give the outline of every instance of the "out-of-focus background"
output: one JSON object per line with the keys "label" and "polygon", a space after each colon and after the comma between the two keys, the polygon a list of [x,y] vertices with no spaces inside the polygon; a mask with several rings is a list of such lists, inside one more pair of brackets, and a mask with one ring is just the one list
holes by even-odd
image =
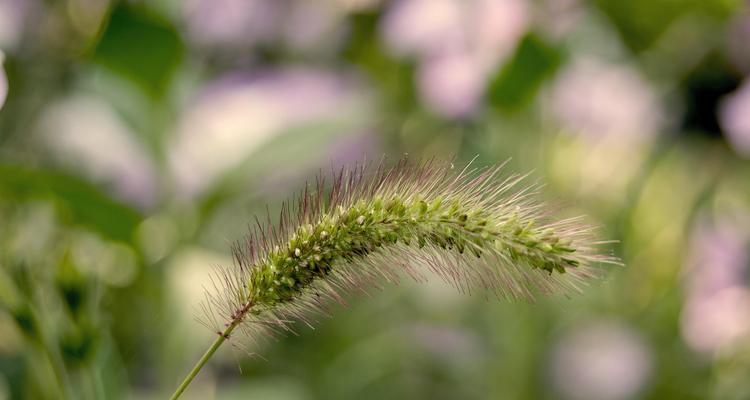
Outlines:
{"label": "out-of-focus background", "polygon": [[389,287],[371,298],[352,296],[349,308],[334,307],[334,318],[321,318],[315,330],[300,325],[298,334],[221,350],[188,391],[186,399],[565,399],[582,400],[750,398],[750,47],[750,14],[741,0],[393,0],[188,0],[184,1],[0,0],[0,399],[154,399],[167,397],[215,335],[193,320],[212,265],[230,265],[229,242],[240,238],[254,215],[272,211],[319,170],[383,156],[454,157],[462,164],[477,155],[477,166],[510,160],[508,171],[528,172],[546,184],[542,196],[564,205],[564,214],[587,214],[628,266],[612,269],[605,280],[573,299],[556,296],[532,304],[495,302],[461,295],[442,283]]}

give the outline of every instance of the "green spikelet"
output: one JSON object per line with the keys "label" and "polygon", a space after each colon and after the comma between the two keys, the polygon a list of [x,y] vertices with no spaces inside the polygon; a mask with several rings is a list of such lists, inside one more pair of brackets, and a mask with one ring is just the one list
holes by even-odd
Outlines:
{"label": "green spikelet", "polygon": [[332,185],[328,188],[320,176],[313,192],[306,188],[293,207],[284,204],[278,224],[259,222],[243,241],[233,246],[234,267],[221,269],[214,278],[215,293],[204,304],[205,324],[213,328],[219,336],[174,393],[172,399],[178,398],[222,343],[237,329],[252,337],[289,329],[292,319],[308,322],[309,310],[323,310],[330,298],[344,304],[341,294],[379,285],[382,281],[395,281],[405,274],[420,282],[425,279],[424,271],[431,271],[461,291],[482,290],[504,298],[532,300],[537,294],[578,291],[585,280],[597,275],[597,263],[619,264],[616,258],[600,253],[591,228],[577,219],[555,220],[547,215],[545,206],[534,201],[535,187],[520,187],[523,176],[500,177],[501,166],[479,170],[468,167],[459,171],[450,164],[431,162],[413,164],[403,160],[391,168],[381,164],[372,170],[362,166],[334,173]]}
{"label": "green spikelet", "polygon": [[319,177],[314,192],[306,188],[293,207],[284,205],[278,225],[257,223],[245,240],[233,246],[235,267],[221,271],[219,283],[223,290],[206,305],[207,323],[216,327],[221,320],[225,326],[236,325],[247,334],[279,328],[288,329],[289,320],[300,319],[307,322],[308,309],[322,309],[329,298],[343,303],[341,293],[379,285],[382,281],[397,281],[404,273],[421,282],[429,270],[463,292],[480,289],[504,298],[532,300],[536,295],[556,291],[577,292],[585,280],[597,274],[596,264],[617,262],[615,258],[597,253],[592,228],[575,219],[555,221],[545,215],[545,207],[534,200],[535,187],[521,187],[522,175],[500,178],[501,167],[456,170],[453,165],[430,162],[413,164],[403,160],[393,167],[379,166],[371,170],[363,166],[334,173],[330,188],[326,187],[323,177]]}

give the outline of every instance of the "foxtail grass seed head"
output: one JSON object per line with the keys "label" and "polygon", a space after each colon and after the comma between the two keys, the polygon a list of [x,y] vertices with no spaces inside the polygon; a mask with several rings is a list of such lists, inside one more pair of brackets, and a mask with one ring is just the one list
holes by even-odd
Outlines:
{"label": "foxtail grass seed head", "polygon": [[430,271],[463,292],[478,290],[503,298],[533,300],[537,295],[555,292],[579,292],[587,279],[598,275],[601,264],[619,264],[617,259],[598,250],[605,242],[597,241],[590,226],[583,224],[579,218],[555,220],[545,205],[536,201],[536,187],[523,185],[524,175],[501,176],[501,167],[455,169],[452,164],[432,161],[416,163],[404,159],[391,167],[381,164],[369,167],[362,165],[332,173],[330,185],[326,185],[324,176],[318,176],[314,189],[307,186],[294,202],[283,204],[278,224],[256,221],[245,239],[231,247],[235,266],[223,269],[214,278],[215,293],[203,304],[207,323],[220,333],[227,326],[236,327],[247,335],[289,329],[291,321],[297,319],[308,322],[309,310],[323,311],[329,299],[344,304],[342,293],[360,290],[395,281],[405,274],[418,281],[426,280],[425,272]]}

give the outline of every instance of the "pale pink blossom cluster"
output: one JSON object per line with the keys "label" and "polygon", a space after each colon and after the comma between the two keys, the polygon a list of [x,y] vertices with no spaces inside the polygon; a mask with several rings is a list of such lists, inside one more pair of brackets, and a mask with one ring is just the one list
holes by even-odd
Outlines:
{"label": "pale pink blossom cluster", "polygon": [[603,138],[612,138],[623,141],[642,141],[656,135],[664,124],[664,111],[654,90],[638,73],[635,69],[623,64],[615,64],[592,58],[582,58],[576,60],[563,71],[554,85],[549,99],[554,114],[566,132],[581,135],[590,139]]}
{"label": "pale pink blossom cluster", "polygon": [[245,46],[270,39],[274,35],[277,28],[277,20],[282,11],[282,2],[271,0],[219,0],[215,1],[195,0],[190,0],[185,3],[185,15],[188,37],[199,44],[210,46]]}
{"label": "pale pink blossom cluster", "polygon": [[688,247],[693,250],[688,258],[685,274],[685,304],[682,314],[682,334],[686,343],[695,351],[709,354],[730,346],[738,340],[750,338],[750,291],[747,286],[746,279],[748,271],[748,233],[739,220],[721,219],[712,223],[704,222],[699,223]]}
{"label": "pale pink blossom cluster", "polygon": [[750,35],[750,15],[743,13],[734,20],[727,32],[725,47],[728,59],[736,71],[746,76],[741,86],[733,92],[723,98],[718,110],[718,118],[722,129],[728,142],[737,153],[746,157],[750,157],[750,52],[747,45]]}
{"label": "pale pink blossom cluster", "polygon": [[739,89],[724,98],[719,109],[719,118],[722,128],[726,135],[727,139],[736,152],[745,156],[750,156],[750,78],[748,78]]}
{"label": "pale pink blossom cluster", "polygon": [[0,0],[0,50],[10,51],[16,48],[20,43],[23,32],[25,28],[26,20],[28,15],[36,4],[31,0]]}
{"label": "pale pink blossom cluster", "polygon": [[3,54],[0,50],[0,110],[4,105],[8,90],[8,83],[4,68],[3,67]]}
{"label": "pale pink blossom cluster", "polygon": [[27,17],[32,5],[31,1],[26,2],[23,0],[0,0],[0,110],[3,108],[8,94],[8,79],[3,64],[5,57],[5,53],[11,52],[19,46]]}
{"label": "pale pink blossom cluster", "polygon": [[193,102],[185,109],[174,139],[170,145],[169,164],[180,194],[190,196],[200,192],[222,173],[240,164],[254,150],[285,130],[306,124],[335,121],[339,121],[343,118],[357,118],[367,98],[355,80],[321,70],[289,68],[285,70],[274,70],[249,76],[245,75],[227,76],[204,87]]}
{"label": "pale pink blossom cluster", "polygon": [[413,58],[418,64],[416,82],[418,92],[426,107],[435,113],[448,117],[466,117],[477,111],[481,104],[481,98],[490,75],[510,54],[523,34],[527,31],[530,20],[529,4],[521,0],[396,0],[386,11],[380,27],[382,38],[394,56]]}
{"label": "pale pink blossom cluster", "polygon": [[637,331],[620,322],[608,321],[593,321],[578,327],[564,335],[555,346],[550,364],[552,381],[556,393],[554,397],[575,400],[623,400],[635,398],[646,386],[653,370],[653,360],[648,345]]}
{"label": "pale pink blossom cluster", "polygon": [[[282,44],[296,50],[312,50],[325,53],[325,47],[335,45],[341,36],[342,20],[345,14],[344,6],[335,2],[282,1],[274,0],[188,0],[184,8],[184,17],[188,39],[198,46],[214,50],[237,51],[259,45],[275,45]],[[236,52],[230,56],[237,58]]]}

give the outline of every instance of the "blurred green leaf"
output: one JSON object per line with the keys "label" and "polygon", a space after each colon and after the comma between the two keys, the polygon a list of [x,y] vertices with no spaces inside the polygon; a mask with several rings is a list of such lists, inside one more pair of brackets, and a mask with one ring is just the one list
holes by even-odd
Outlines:
{"label": "blurred green leaf", "polygon": [[412,109],[417,105],[417,96],[414,83],[415,68],[413,63],[394,59],[383,46],[379,38],[379,31],[380,13],[370,11],[352,14],[352,23],[348,41],[343,51],[343,58],[355,64],[369,75],[371,79],[377,83],[376,87],[389,101],[383,106],[390,110],[399,114]]}
{"label": "blurred green leaf", "polygon": [[733,13],[742,8],[742,0],[683,0],[679,1],[669,0],[633,0],[629,1],[609,0],[598,0],[594,2],[613,23],[618,30],[623,41],[634,51],[639,52],[647,49],[676,21],[689,15],[693,15],[725,22]]}
{"label": "blurred green leaf", "polygon": [[561,52],[534,34],[527,34],[519,44],[512,59],[491,82],[488,91],[489,98],[494,106],[507,110],[514,110],[522,108],[534,97],[544,80],[553,75],[557,68],[561,64],[562,56]]}
{"label": "blurred green leaf", "polygon": [[139,9],[125,6],[117,6],[111,14],[108,25],[102,36],[93,56],[94,61],[137,83],[149,94],[156,97],[163,94],[174,72],[183,58],[184,46],[174,27],[167,21]]}
{"label": "blurred green leaf", "polygon": [[84,304],[86,303],[88,296],[86,277],[80,272],[74,263],[69,252],[66,252],[58,264],[55,279],[55,283],[60,293],[72,316],[77,317],[84,312]]}
{"label": "blurred green leaf", "polygon": [[10,165],[0,165],[0,194],[8,199],[22,201],[30,199],[45,199],[50,200],[57,206],[63,217],[73,224],[81,225],[94,230],[110,239],[128,242],[132,240],[134,232],[142,217],[137,212],[125,205],[115,201],[90,184],[77,178],[57,172],[33,169]]}

